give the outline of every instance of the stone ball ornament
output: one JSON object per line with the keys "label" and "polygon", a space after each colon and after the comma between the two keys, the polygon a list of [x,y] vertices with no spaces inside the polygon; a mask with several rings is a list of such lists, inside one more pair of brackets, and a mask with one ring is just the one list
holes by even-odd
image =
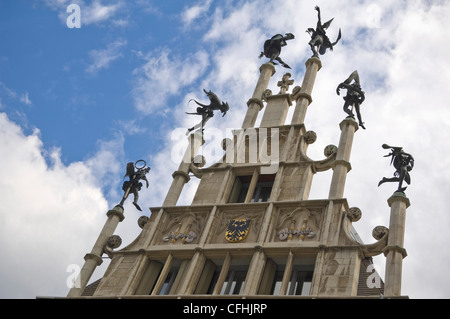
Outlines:
{"label": "stone ball ornament", "polygon": [[116,235],[113,235],[109,237],[106,244],[107,246],[108,247],[112,249],[118,248],[122,244],[122,240],[120,236]]}
{"label": "stone ball ornament", "polygon": [[313,131],[310,131],[306,132],[304,136],[305,138],[305,142],[308,144],[314,144],[312,143],[316,142],[317,138],[317,134]]}
{"label": "stone ball ornament", "polygon": [[138,222],[137,220],[138,225],[142,230],[147,223],[148,223],[149,219],[149,217],[145,216],[141,216],[140,218],[139,216]]}
{"label": "stone ball ornament", "polygon": [[356,207],[353,207],[346,211],[346,215],[351,222],[356,222],[360,220],[362,216],[362,213],[360,209]]}
{"label": "stone ball ornament", "polygon": [[376,226],[373,230],[372,235],[376,240],[380,240],[381,239],[386,235],[390,232],[389,231],[387,227],[383,226]]}
{"label": "stone ball ornament", "polygon": [[338,148],[336,147],[338,146],[333,145],[329,145],[325,147],[324,151],[324,155],[327,157],[328,157],[336,153],[337,153]]}

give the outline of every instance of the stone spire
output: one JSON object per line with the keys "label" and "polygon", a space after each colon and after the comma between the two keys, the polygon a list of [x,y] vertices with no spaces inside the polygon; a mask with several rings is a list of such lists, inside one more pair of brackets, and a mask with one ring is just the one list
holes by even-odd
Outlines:
{"label": "stone spire", "polygon": [[301,88],[294,95],[293,93],[293,98],[296,102],[294,113],[292,119],[292,124],[299,124],[304,123],[307,108],[312,102],[312,98],[311,96],[317,73],[321,69],[322,65],[321,60],[316,57],[312,57],[306,61],[306,70]]}
{"label": "stone spire", "polygon": [[106,213],[108,218],[95,244],[90,253],[86,254],[84,258],[85,262],[75,283],[68,293],[68,297],[79,297],[82,293],[97,266],[101,265],[103,261],[102,256],[107,247],[108,241],[114,233],[118,225],[118,223],[124,220],[123,207],[118,205]]}
{"label": "stone spire", "polygon": [[264,107],[262,100],[263,94],[267,88],[271,77],[275,74],[275,66],[271,63],[264,63],[260,68],[260,76],[257,83],[253,94],[251,99],[247,102],[248,108],[242,126],[243,129],[254,127],[258,114]]}
{"label": "stone spire", "polygon": [[401,290],[402,268],[403,259],[407,256],[406,250],[403,248],[404,240],[406,213],[406,209],[410,206],[410,202],[404,193],[396,192],[388,199],[388,203],[391,209],[390,220],[389,234],[387,247],[383,250],[386,257],[385,284],[385,296],[389,297],[394,296],[401,296]]}

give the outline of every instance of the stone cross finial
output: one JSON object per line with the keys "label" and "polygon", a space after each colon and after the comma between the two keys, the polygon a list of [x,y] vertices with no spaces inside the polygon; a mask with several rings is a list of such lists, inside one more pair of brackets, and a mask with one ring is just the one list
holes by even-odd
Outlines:
{"label": "stone cross finial", "polygon": [[289,80],[291,76],[291,74],[289,73],[287,73],[283,75],[282,80],[277,83],[277,86],[280,87],[280,91],[279,94],[286,94],[289,88],[289,86],[294,84],[294,80]]}

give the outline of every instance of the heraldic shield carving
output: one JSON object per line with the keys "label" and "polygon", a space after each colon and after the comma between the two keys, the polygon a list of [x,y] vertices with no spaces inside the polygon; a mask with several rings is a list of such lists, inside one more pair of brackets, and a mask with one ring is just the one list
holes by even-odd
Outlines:
{"label": "heraldic shield carving", "polygon": [[230,220],[230,222],[227,228],[225,233],[225,237],[228,242],[235,243],[239,242],[243,240],[248,236],[250,228],[250,224],[251,220],[249,219],[236,219],[234,220]]}

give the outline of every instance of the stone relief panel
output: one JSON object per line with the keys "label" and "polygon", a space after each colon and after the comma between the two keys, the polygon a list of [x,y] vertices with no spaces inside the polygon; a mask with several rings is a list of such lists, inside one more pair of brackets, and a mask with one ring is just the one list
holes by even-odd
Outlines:
{"label": "stone relief panel", "polygon": [[276,222],[276,227],[274,233],[272,236],[272,241],[276,242],[299,241],[297,242],[308,241],[317,241],[320,239],[323,214],[323,208],[309,208],[301,207],[294,209],[280,209],[278,215]]}
{"label": "stone relief panel", "polygon": [[207,213],[205,212],[200,213],[192,212],[166,212],[166,216],[165,220],[161,225],[160,230],[156,239],[156,244],[162,245],[173,244],[193,244],[197,243],[200,237],[206,221]]}
{"label": "stone relief panel", "polygon": [[221,211],[216,221],[216,225],[211,240],[211,244],[240,243],[247,243],[256,242],[261,229],[262,223],[265,213],[265,207],[257,210],[249,210],[248,208],[244,208],[240,212],[238,208],[232,211]]}

